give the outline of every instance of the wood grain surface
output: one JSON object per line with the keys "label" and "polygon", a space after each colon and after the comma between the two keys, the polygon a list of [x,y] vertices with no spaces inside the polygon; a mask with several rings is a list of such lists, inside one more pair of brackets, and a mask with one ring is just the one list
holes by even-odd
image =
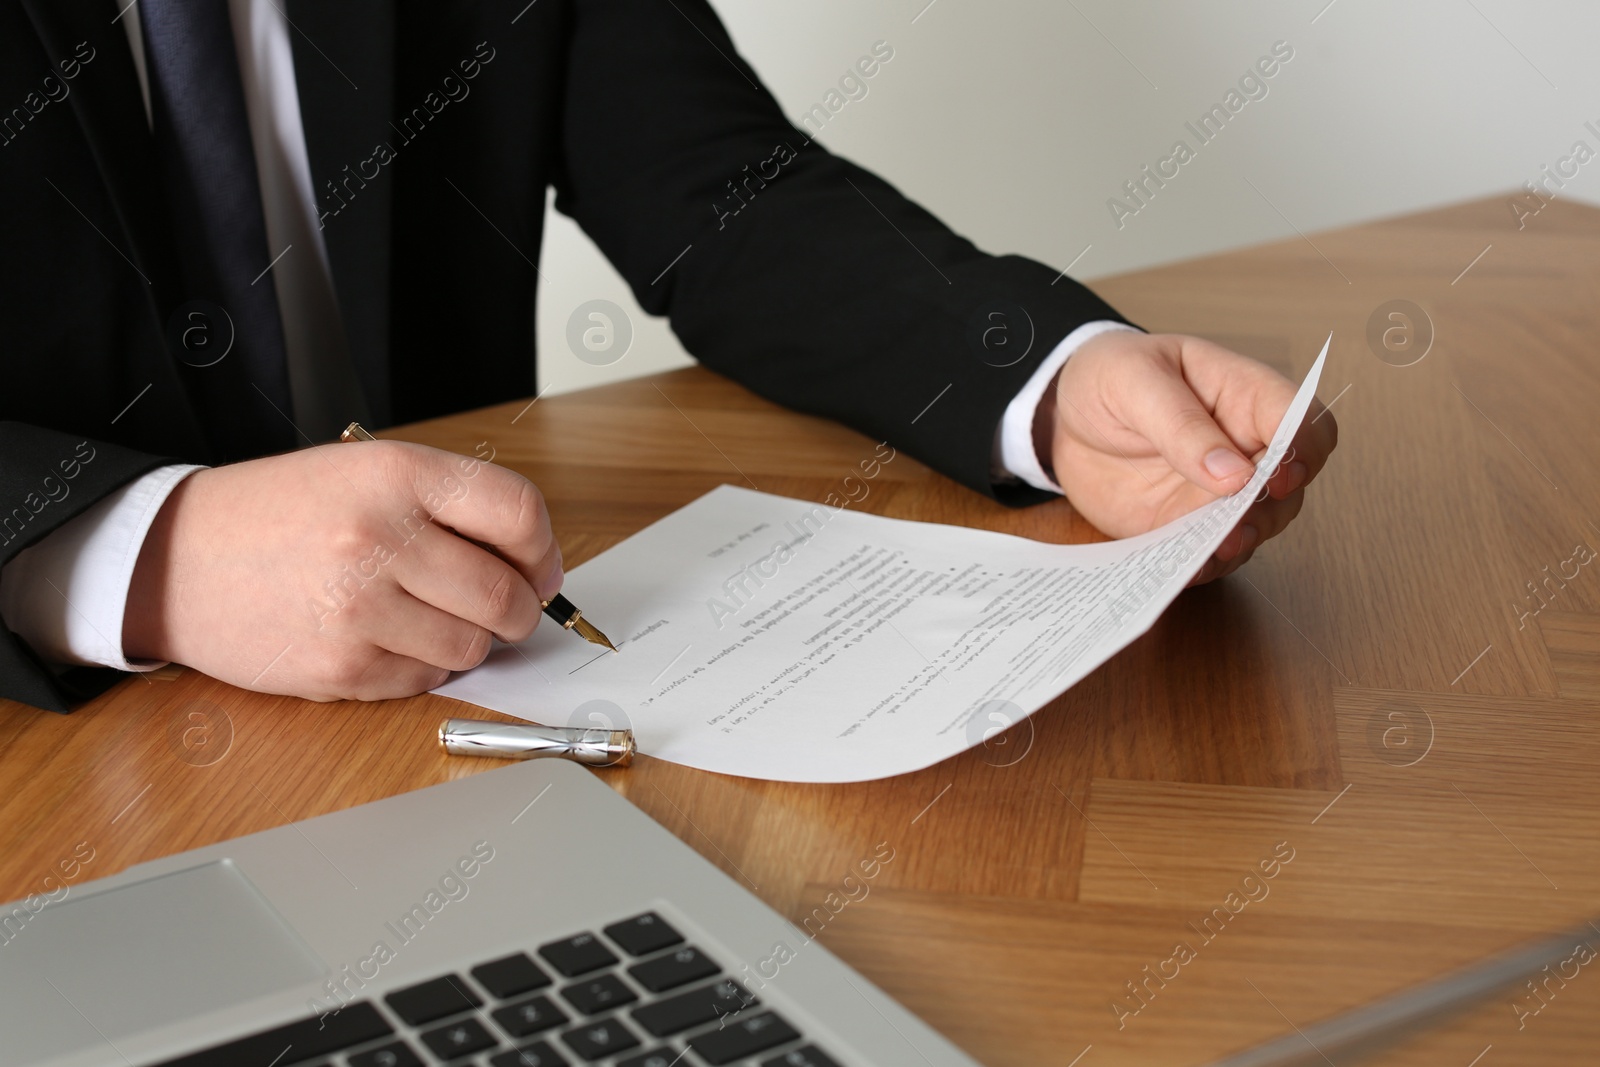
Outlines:
{"label": "wood grain surface", "polygon": [[[1331,329],[1335,335],[1321,393],[1340,421],[1341,443],[1296,523],[1235,576],[1183,595],[1150,633],[997,743],[897,780],[842,786],[775,784],[706,774],[645,758],[603,779],[727,872],[929,1021],[987,1065],[1198,1064],[1600,911],[1600,563],[1575,564],[1575,550],[1600,550],[1599,360],[1600,211],[1555,201],[1522,231],[1499,198],[1119,276],[1095,287],[1141,326],[1210,336],[1299,378]],[[184,670],[130,680],[68,717],[0,704],[0,898],[27,895],[84,841],[94,849],[78,878],[497,766],[440,754],[433,737],[440,719],[466,709],[436,696],[374,704],[324,704],[251,694]],[[820,501],[873,452],[873,441],[825,421],[785,411],[698,367],[405,427],[386,434],[471,454],[481,442],[544,489],[570,568],[724,481]],[[1600,965],[1560,983],[1503,995],[1375,1062],[1490,1067],[1594,1062],[1600,1042]],[[957,486],[902,454],[872,479],[862,510],[1069,542],[1098,537],[1064,502],[1013,512]],[[1399,299],[1422,309],[1410,355],[1369,340],[1369,320]],[[866,895],[833,914],[823,902],[883,842],[894,849]],[[913,418],[930,397],[886,397]]]}

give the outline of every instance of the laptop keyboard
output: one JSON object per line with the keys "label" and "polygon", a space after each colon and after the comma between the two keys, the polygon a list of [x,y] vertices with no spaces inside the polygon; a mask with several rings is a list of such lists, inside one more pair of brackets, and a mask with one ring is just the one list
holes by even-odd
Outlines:
{"label": "laptop keyboard", "polygon": [[570,1067],[593,1064],[609,1067],[839,1067],[837,1061],[803,1038],[799,1030],[757,998],[656,913],[649,912],[604,927],[600,935],[587,931],[540,946],[533,955],[519,952],[472,967],[467,975],[447,974],[384,995],[388,1016],[369,1000],[348,1003],[336,1013],[297,1022],[158,1064],[152,1067],[299,1067],[426,1067]]}

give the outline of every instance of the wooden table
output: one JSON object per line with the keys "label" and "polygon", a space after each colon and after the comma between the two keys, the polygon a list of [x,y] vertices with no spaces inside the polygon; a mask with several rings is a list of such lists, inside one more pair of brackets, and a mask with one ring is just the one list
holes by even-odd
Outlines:
{"label": "wooden table", "polygon": [[[1503,198],[1121,276],[1096,288],[1146,327],[1204,334],[1300,376],[1331,329],[1335,336],[1321,394],[1339,417],[1342,442],[1296,525],[1233,578],[1183,595],[1153,631],[993,747],[893,781],[804,787],[720,777],[646,759],[604,779],[785,915],[820,930],[820,940],[988,1065],[1194,1064],[1600,912],[1600,564],[1575,561],[1600,548],[1597,318],[1600,212],[1556,201],[1519,231]],[[108,875],[130,864],[496,766],[439,754],[432,733],[460,705],[437,697],[337,706],[249,694],[187,671],[170,680],[131,680],[67,718],[11,705],[0,711],[0,899],[26,895],[84,842],[94,853],[77,878]],[[837,425],[786,412],[699,368],[408,426],[394,435],[468,453],[482,440],[545,489],[570,567],[724,481],[822,501],[873,447]],[[1381,1063],[1491,1066],[1593,1062],[1600,1035],[1600,963],[1515,1012],[1509,994],[1387,1056]],[[860,508],[885,515],[979,526],[1054,541],[1095,536],[1063,503],[1006,511],[901,456],[882,470]],[[1437,334],[1421,362],[1366,339],[1370,316],[1401,298],[1421,306]],[[894,852],[863,897],[832,913],[823,902],[883,842]],[[1243,882],[1276,854],[1275,878]]]}

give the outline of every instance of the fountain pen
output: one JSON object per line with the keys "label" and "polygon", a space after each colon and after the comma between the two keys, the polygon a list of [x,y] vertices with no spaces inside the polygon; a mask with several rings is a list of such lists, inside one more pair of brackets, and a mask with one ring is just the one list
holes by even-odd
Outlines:
{"label": "fountain pen", "polygon": [[[574,632],[589,642],[616,652],[616,646],[596,627],[582,616],[582,611],[562,595],[558,594],[552,598],[541,602],[544,614],[566,629]],[[344,442],[361,441],[377,440],[357,422],[351,422],[341,434],[339,439]]]}

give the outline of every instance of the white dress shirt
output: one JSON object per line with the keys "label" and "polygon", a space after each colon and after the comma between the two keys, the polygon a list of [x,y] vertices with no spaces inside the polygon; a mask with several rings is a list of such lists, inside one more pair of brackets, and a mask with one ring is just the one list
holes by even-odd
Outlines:
{"label": "white dress shirt", "polygon": [[[228,0],[261,191],[269,248],[277,259],[271,272],[283,321],[295,422],[313,440],[327,439],[365,406],[351,364],[316,213],[286,16],[274,0]],[[154,518],[174,487],[199,466],[173,465],[153,471],[106,497],[0,567],[0,619],[49,663],[109,666],[132,671],[156,669],[162,664],[126,659],[122,645],[124,612],[137,556]],[[1081,344],[1106,331],[1133,328],[1107,320],[1081,325],[1060,342],[1007,407],[993,447],[996,481],[1014,480],[1057,493],[1061,488],[1046,474],[1033,445],[1034,412],[1057,371]],[[150,101],[138,7],[131,3],[122,15],[149,118]]]}

